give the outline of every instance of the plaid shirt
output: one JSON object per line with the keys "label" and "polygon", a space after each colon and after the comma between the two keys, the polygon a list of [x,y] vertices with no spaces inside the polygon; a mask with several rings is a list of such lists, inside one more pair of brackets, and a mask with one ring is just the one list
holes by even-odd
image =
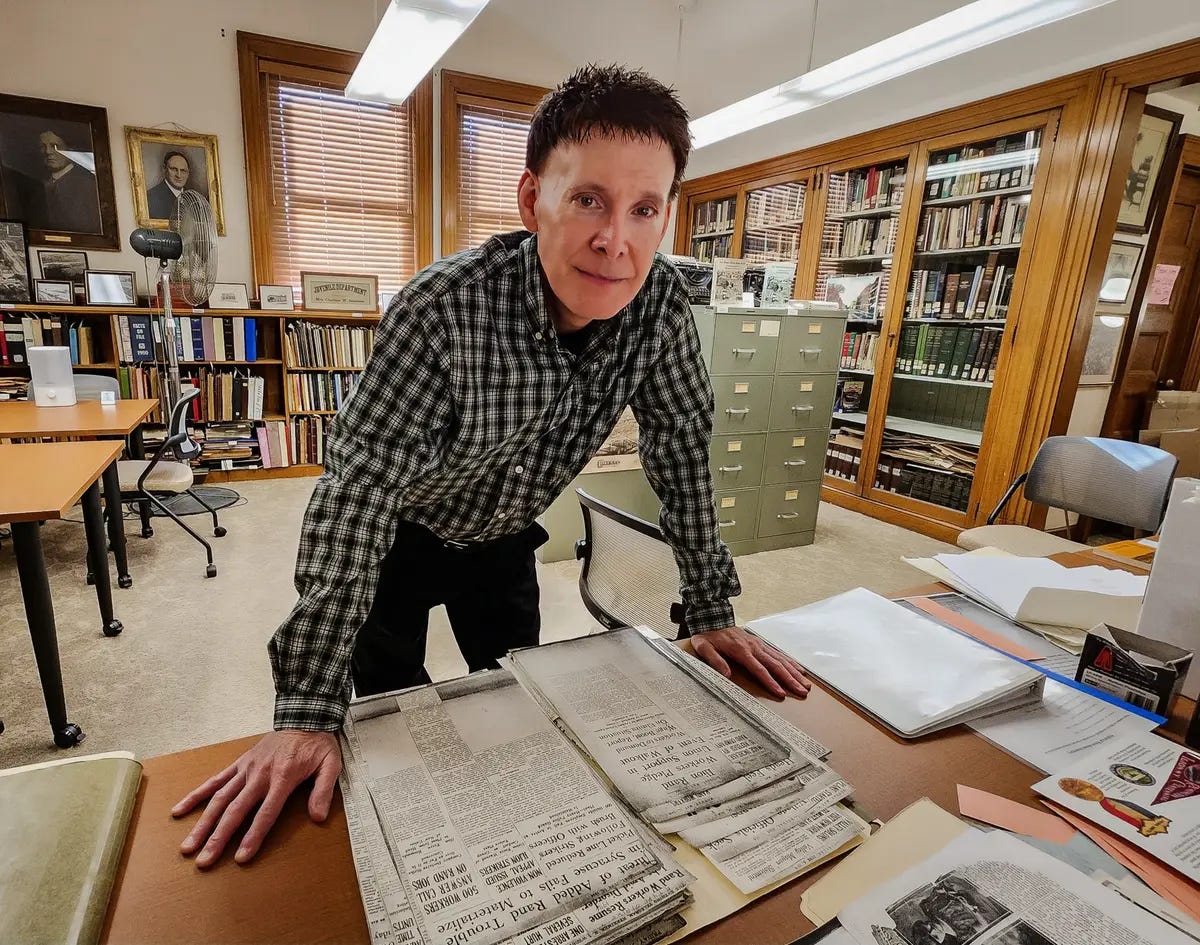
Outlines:
{"label": "plaid shirt", "polygon": [[569,485],[613,429],[624,407],[631,405],[640,427],[639,452],[643,468],[662,504],[661,524],[679,565],[690,631],[699,632],[734,624],[729,598],[741,592],[731,557],[719,536],[708,461],[713,399],[686,293],[671,264],[657,258],[641,291],[618,317],[594,324],[577,358],[560,343],[550,318],[534,236],[514,232],[437,262],[420,273],[398,294],[380,325],[372,355],[352,397],[337,416],[327,442],[325,466],[305,514],[295,576],[300,601],[269,643],[276,688],[275,727],[330,731],[341,725],[350,694],[348,667],[355,636],[372,606],[379,565],[391,546],[397,518],[425,526],[444,540],[485,541],[526,528]]}

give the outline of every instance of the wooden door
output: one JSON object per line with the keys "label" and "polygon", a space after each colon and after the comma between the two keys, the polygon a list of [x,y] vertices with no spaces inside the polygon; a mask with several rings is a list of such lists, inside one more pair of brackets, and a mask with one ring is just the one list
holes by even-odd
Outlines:
{"label": "wooden door", "polygon": [[[1142,308],[1118,390],[1114,392],[1105,426],[1106,435],[1134,439],[1143,426],[1150,403],[1159,389],[1178,389],[1195,384],[1189,365],[1189,353],[1195,346],[1200,309],[1200,147],[1200,138],[1187,135],[1180,164],[1166,209],[1150,275],[1146,283],[1145,296],[1147,303]],[[1180,267],[1166,304],[1151,304],[1154,281],[1160,267]]]}

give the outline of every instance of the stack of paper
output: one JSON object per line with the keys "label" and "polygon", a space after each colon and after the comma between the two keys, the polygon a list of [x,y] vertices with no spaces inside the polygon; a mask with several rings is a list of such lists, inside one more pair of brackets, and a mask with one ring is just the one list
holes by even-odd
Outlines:
{"label": "stack of paper", "polygon": [[801,662],[807,669],[904,738],[916,737],[1011,708],[1040,701],[1046,677],[1034,669],[918,613],[859,588],[806,607],[750,622],[749,629]]}

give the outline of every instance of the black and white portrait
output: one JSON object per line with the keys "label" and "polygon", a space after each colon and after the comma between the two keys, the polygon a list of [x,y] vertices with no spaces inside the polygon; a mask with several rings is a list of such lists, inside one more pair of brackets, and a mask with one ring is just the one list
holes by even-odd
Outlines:
{"label": "black and white portrait", "polygon": [[11,303],[32,302],[31,294],[27,239],[24,225],[20,221],[10,220],[0,220],[0,302]]}
{"label": "black and white portrait", "polygon": [[224,234],[224,224],[220,198],[216,136],[179,131],[126,127],[126,133],[136,214],[139,226],[164,226],[175,217],[180,197],[185,192],[196,194],[208,204],[213,214],[219,234]]}
{"label": "black and white portrait", "polygon": [[52,241],[87,246],[116,248],[116,225],[105,113],[104,109],[0,95],[0,181],[4,216],[25,221],[33,243]]}
{"label": "black and white portrait", "polygon": [[942,875],[936,882],[923,886],[886,909],[902,939],[910,945],[968,945],[1010,913],[1003,905],[981,892],[973,883],[953,872]]}

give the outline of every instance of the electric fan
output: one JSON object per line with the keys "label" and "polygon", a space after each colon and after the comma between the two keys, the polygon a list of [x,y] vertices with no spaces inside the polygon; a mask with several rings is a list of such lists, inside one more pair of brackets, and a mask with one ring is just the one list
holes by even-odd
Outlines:
{"label": "electric fan", "polygon": [[182,253],[172,266],[171,277],[179,287],[184,300],[194,308],[206,303],[216,284],[217,266],[216,224],[209,204],[198,192],[184,190],[180,195],[169,227],[180,235],[182,242]]}

